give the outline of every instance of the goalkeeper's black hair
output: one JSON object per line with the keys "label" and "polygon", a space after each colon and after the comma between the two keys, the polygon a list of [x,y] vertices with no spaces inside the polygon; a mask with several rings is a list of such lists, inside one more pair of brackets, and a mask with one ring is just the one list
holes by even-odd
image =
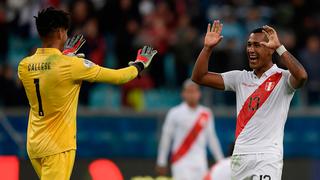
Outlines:
{"label": "goalkeeper's black hair", "polygon": [[61,10],[54,9],[53,7],[49,7],[38,12],[38,17],[34,16],[37,29],[38,33],[39,33],[40,37],[46,37],[59,28],[69,29],[70,25],[70,19],[69,14]]}

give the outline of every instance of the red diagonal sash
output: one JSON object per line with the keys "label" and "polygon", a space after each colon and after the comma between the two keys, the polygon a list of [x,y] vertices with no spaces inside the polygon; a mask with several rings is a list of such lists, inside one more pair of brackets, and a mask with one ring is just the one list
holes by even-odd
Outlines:
{"label": "red diagonal sash", "polygon": [[177,150],[178,151],[174,152],[171,159],[173,163],[177,161],[186,154],[200,133],[203,128],[205,123],[206,123],[209,118],[209,114],[206,112],[201,112],[196,122],[193,127],[187,135],[183,142]]}
{"label": "red diagonal sash", "polygon": [[275,73],[265,80],[252,94],[248,97],[238,115],[236,125],[236,131],[235,136],[237,140],[237,138],[244,128],[249,121],[256,112],[263,104],[265,102],[272,92],[274,88],[282,77],[282,73]]}

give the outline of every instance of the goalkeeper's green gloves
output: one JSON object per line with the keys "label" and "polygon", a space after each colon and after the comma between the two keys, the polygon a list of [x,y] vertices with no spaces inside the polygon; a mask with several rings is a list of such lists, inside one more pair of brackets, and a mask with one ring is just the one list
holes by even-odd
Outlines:
{"label": "goalkeeper's green gloves", "polygon": [[61,52],[65,55],[72,56],[76,56],[80,58],[84,58],[86,56],[82,53],[77,54],[78,51],[82,46],[85,42],[86,41],[83,36],[82,34],[77,34],[79,35],[75,35],[72,37],[67,39],[66,43],[65,43],[63,52]]}
{"label": "goalkeeper's green gloves", "polygon": [[139,75],[141,71],[149,66],[155,54],[157,54],[157,50],[155,50],[150,46],[144,46],[143,48],[138,50],[137,56],[135,61],[131,61],[130,60],[129,65],[137,67],[139,73]]}

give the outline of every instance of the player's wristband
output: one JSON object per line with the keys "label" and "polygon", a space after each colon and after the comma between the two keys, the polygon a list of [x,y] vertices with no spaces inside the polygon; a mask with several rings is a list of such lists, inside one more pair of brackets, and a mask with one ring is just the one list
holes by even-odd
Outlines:
{"label": "player's wristband", "polygon": [[284,52],[286,52],[287,51],[285,47],[283,46],[285,45],[282,45],[276,49],[276,51],[280,57]]}

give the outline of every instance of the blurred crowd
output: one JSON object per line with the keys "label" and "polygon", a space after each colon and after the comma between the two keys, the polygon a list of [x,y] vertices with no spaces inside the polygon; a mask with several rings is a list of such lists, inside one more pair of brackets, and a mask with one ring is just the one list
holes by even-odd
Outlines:
{"label": "blurred crowd", "polygon": [[[33,16],[37,14],[38,10],[50,6],[56,7],[70,12],[72,23],[69,35],[83,33],[87,41],[80,51],[86,54],[86,58],[97,64],[114,68],[119,68],[127,66],[127,62],[134,59],[138,48],[145,44],[151,45],[159,51],[151,67],[141,78],[121,87],[123,95],[123,104],[127,106],[126,93],[137,86],[142,89],[163,88],[179,88],[181,84],[186,78],[190,77],[195,60],[202,47],[204,34],[206,30],[207,23],[219,18],[224,24],[222,33],[224,37],[222,42],[217,46],[208,69],[218,72],[222,72],[230,70],[248,68],[245,49],[247,36],[250,31],[265,24],[269,24],[277,30],[282,42],[291,53],[297,57],[307,70],[309,75],[309,80],[302,94],[307,105],[320,105],[320,63],[316,62],[320,59],[320,1],[292,0],[0,0],[0,58],[1,102],[4,106],[17,105],[25,105],[24,93],[21,84],[17,81],[16,72],[17,63],[18,59],[12,59],[10,53],[16,53],[22,49],[9,49],[15,41],[11,39],[20,39],[23,43],[32,40],[37,41],[37,34]],[[81,91],[80,102],[87,105],[90,92],[94,85],[85,82]],[[31,54],[40,43],[35,43],[23,50]],[[275,58],[276,62],[281,66],[281,62]]]}

